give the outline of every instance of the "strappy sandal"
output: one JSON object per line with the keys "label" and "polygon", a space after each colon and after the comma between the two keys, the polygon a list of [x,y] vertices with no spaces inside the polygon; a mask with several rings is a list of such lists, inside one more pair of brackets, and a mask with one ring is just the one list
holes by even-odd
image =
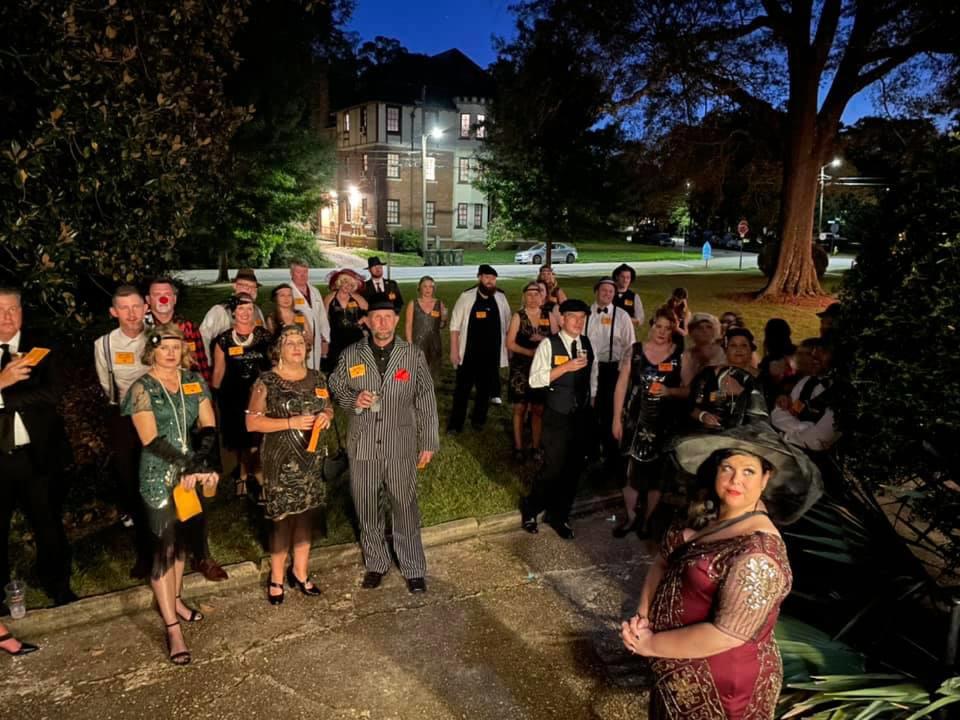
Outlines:
{"label": "strappy sandal", "polygon": [[182,620],[192,623],[202,621],[204,617],[203,613],[196,609],[191,608],[184,603],[180,595],[176,595],[176,599],[180,601],[189,612],[189,616],[185,617],[177,613],[178,617]]}
{"label": "strappy sandal", "polygon": [[[283,582],[278,583],[270,581],[268,585],[268,600],[270,604],[275,606],[283,603],[284,599],[284,586]],[[273,595],[269,593],[269,588],[279,588],[281,592],[279,595]]]}
{"label": "strappy sandal", "polygon": [[[169,655],[169,659],[172,664],[180,666],[188,665],[191,661],[191,653],[187,650]],[[167,639],[166,637],[168,653],[169,654],[171,650],[171,643],[169,633],[169,628],[180,625],[179,619],[178,621],[166,625],[167,630]]]}

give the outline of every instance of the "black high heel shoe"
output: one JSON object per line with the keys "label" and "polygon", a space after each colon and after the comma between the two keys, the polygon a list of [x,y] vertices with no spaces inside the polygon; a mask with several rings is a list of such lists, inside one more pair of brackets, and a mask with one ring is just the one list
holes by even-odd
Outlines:
{"label": "black high heel shoe", "polygon": [[184,603],[180,595],[177,595],[175,599],[180,600],[189,613],[188,617],[184,617],[178,613],[178,617],[183,621],[192,623],[202,621],[204,617],[203,613],[197,609],[191,608]]}
{"label": "black high heel shoe", "polygon": [[292,566],[288,569],[287,576],[287,581],[291,589],[295,588],[299,589],[302,594],[315,597],[321,595],[320,589],[313,582],[312,587],[307,587],[306,583],[310,582],[309,575],[306,581],[300,581],[295,575]]}
{"label": "black high heel shoe", "polygon": [[[3,647],[0,647],[1,650],[12,656],[24,656],[37,651],[40,647],[20,640],[20,648],[16,651],[11,651]],[[2,643],[14,639],[13,635],[9,633],[0,636],[0,643]]]}
{"label": "black high heel shoe", "polygon": [[[169,655],[169,661],[175,665],[182,666],[188,665],[191,661],[191,653],[186,650]],[[177,621],[166,625],[167,631],[167,637],[166,637],[168,653],[169,654],[171,650],[171,643],[169,633],[169,628],[179,626],[181,622]]]}
{"label": "black high heel shoe", "polygon": [[[284,600],[284,587],[283,583],[277,583],[270,581],[268,584],[268,600],[270,604],[276,606],[282,604]],[[279,595],[274,595],[270,594],[269,589],[270,587],[275,588],[279,588],[281,592]]]}

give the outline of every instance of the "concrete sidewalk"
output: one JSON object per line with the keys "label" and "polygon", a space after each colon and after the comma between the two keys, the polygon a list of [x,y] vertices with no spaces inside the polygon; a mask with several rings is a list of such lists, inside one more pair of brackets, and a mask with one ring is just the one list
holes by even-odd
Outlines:
{"label": "concrete sidewalk", "polygon": [[620,618],[632,612],[650,558],[648,548],[635,538],[613,541],[608,511],[576,520],[577,540],[565,543],[546,527],[537,537],[515,530],[428,549],[429,593],[412,597],[395,569],[377,591],[359,590],[360,568],[355,564],[320,569],[314,577],[325,592],[320,599],[308,599],[288,589],[284,605],[269,606],[262,586],[205,598],[201,604],[207,619],[184,628],[194,661],[185,669],[167,663],[160,619],[149,610],[110,620],[29,637],[42,651],[18,660],[0,657],[0,718],[271,718],[275,717],[436,719],[589,718],[645,718],[644,665],[621,648],[617,626]]}

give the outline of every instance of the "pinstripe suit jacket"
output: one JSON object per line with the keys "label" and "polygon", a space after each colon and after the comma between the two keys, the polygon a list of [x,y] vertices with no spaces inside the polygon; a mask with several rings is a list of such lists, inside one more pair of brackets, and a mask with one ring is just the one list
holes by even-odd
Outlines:
{"label": "pinstripe suit jacket", "polygon": [[[328,380],[335,402],[350,413],[347,447],[350,458],[360,460],[383,459],[400,457],[414,459],[421,450],[436,451],[439,446],[438,419],[433,382],[422,349],[396,337],[385,375],[381,377],[367,338],[346,348],[341,355],[335,370]],[[381,392],[381,412],[375,413],[366,410],[358,415],[354,413],[354,405],[357,397],[362,390]]]}

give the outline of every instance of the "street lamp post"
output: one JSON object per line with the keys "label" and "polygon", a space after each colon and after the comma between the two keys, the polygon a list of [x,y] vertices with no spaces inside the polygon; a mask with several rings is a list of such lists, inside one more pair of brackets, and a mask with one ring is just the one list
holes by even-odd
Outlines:
{"label": "street lamp post", "polygon": [[827,177],[824,170],[828,167],[833,168],[839,167],[842,163],[841,158],[834,158],[831,162],[821,167],[819,172],[820,188],[818,226],[818,234],[817,239],[819,240],[822,233],[823,207],[825,182]]}

